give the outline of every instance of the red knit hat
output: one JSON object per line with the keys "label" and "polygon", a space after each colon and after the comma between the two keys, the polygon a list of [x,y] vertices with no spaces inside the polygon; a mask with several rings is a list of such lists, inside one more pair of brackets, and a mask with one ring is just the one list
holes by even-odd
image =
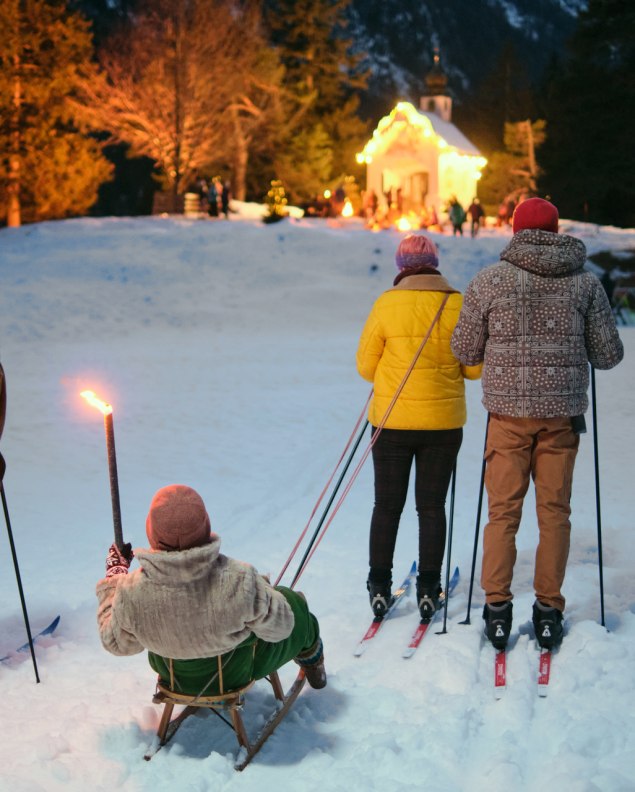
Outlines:
{"label": "red knit hat", "polygon": [[203,501],[196,491],[184,485],[170,485],[160,489],[153,498],[146,521],[146,532],[151,547],[155,550],[183,550],[208,544],[211,537],[210,520]]}
{"label": "red knit hat", "polygon": [[539,229],[552,232],[558,232],[558,227],[559,215],[556,207],[548,201],[537,197],[533,197],[519,203],[515,210],[513,215],[512,226],[514,233],[524,229]]}

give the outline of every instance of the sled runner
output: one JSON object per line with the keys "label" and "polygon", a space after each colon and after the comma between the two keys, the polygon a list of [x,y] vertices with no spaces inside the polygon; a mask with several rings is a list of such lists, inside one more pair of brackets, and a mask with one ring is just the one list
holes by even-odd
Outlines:
{"label": "sled runner", "polygon": [[[215,712],[227,726],[234,730],[240,749],[233,767],[240,772],[248,765],[287,714],[304,686],[306,680],[304,670],[300,669],[294,682],[285,695],[277,671],[265,677],[272,687],[277,703],[277,707],[255,738],[250,741],[240,712],[244,705],[245,693],[256,683],[253,681],[238,690],[211,696],[192,696],[179,693],[159,683],[152,703],[164,705],[162,715],[156,736],[144,758],[149,761],[159,749],[172,739],[183,722],[201,708],[209,709]],[[185,706],[184,710],[172,720],[173,709],[177,705]],[[229,714],[231,721],[226,717],[225,713]]]}

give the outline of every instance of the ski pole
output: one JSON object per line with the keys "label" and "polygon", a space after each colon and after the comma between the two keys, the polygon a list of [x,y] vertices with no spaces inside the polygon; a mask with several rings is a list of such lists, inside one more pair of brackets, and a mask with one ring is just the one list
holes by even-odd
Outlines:
{"label": "ski pole", "polygon": [[36,684],[40,682],[33,641],[21,579],[18,561],[8,509],[7,501],[3,483],[3,479],[6,466],[4,458],[0,454],[0,491],[8,536],[16,577],[23,615],[36,680]]}
{"label": "ski pole", "polygon": [[602,537],[599,466],[598,437],[596,395],[595,370],[591,365],[592,407],[592,417],[593,427],[594,449],[595,480],[598,550],[599,579],[600,591],[601,626],[605,626],[604,594],[603,571]]}
{"label": "ski pole", "polygon": [[485,470],[486,468],[486,449],[490,415],[488,412],[486,424],[481,474],[478,500],[474,542],[468,598],[467,611],[465,620],[459,623],[466,625],[470,625],[470,614],[477,553],[478,546],[482,505],[483,499]]}
{"label": "ski pole", "polygon": [[[345,456],[358,428],[362,422],[373,393],[371,389],[364,406],[342,453],[318,499],[307,522],[296,543],[277,578],[274,585],[278,585],[304,538],[322,500],[334,478],[336,472]],[[366,420],[359,436],[346,464],[345,473],[354,455],[368,424]],[[323,521],[343,478],[343,473],[336,485],[333,495],[326,508],[320,523]]]}
{"label": "ski pole", "polygon": [[346,474],[369,423],[367,420],[359,434],[338,480],[331,495],[302,558],[297,571],[293,579],[290,587],[293,587],[299,576],[299,572],[303,567],[309,555],[332,504]]}
{"label": "ski pole", "polygon": [[442,634],[447,633],[447,617],[448,609],[450,572],[451,566],[451,557],[453,530],[454,509],[455,497],[456,471],[456,459],[452,471],[451,485],[450,489],[451,493],[450,500],[450,506],[448,528],[448,542],[446,568],[445,593],[443,629],[437,633]]}

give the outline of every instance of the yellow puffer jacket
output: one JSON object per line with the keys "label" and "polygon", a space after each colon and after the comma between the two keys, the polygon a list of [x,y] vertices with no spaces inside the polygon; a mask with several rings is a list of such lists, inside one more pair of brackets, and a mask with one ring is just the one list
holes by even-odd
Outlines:
{"label": "yellow puffer jacket", "polygon": [[450,342],[462,305],[462,296],[439,274],[414,274],[404,278],[392,289],[383,293],[376,301],[367,320],[361,336],[356,358],[358,371],[363,378],[374,383],[374,392],[367,417],[373,426],[378,426],[413,359],[445,296],[449,292],[449,297],[438,320],[384,427],[392,429],[438,430],[458,428],[464,425],[467,419],[463,379],[479,379],[481,374],[481,366],[464,367],[451,353]]}

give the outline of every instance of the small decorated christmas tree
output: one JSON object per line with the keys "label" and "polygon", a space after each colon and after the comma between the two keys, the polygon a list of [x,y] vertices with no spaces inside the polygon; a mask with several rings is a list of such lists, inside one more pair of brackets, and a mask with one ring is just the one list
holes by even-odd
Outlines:
{"label": "small decorated christmas tree", "polygon": [[283,185],[280,180],[272,180],[270,188],[265,198],[265,203],[268,208],[268,214],[263,217],[263,222],[268,223],[277,222],[287,216],[286,206],[287,200]]}

